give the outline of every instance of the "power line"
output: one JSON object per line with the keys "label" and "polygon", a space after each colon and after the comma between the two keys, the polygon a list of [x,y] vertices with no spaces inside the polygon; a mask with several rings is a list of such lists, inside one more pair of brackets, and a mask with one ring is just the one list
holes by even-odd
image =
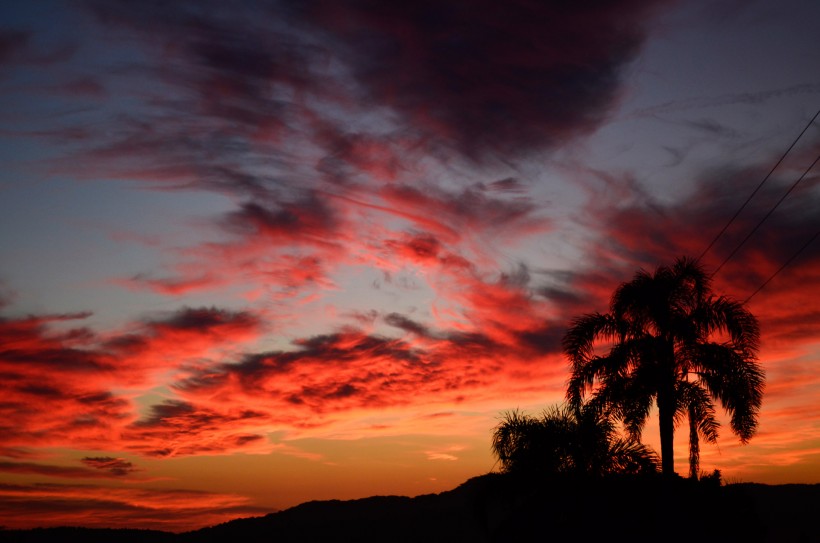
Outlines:
{"label": "power line", "polygon": [[819,230],[806,242],[776,271],[762,284],[751,294],[744,300],[743,304],[747,303],[784,269],[794,260],[816,239],[820,236],[820,230]]}
{"label": "power line", "polygon": [[769,178],[775,170],[781,163],[813,123],[820,113],[820,108],[797,137],[751,194],[720,231],[704,250],[697,259],[699,262],[735,220]]}
{"label": "power line", "polygon": [[820,159],[820,155],[818,155],[812,163],[767,213],[725,259],[716,269],[713,273],[713,275],[717,274],[724,265],[729,261],[768,218],[805,177],[817,163]]}

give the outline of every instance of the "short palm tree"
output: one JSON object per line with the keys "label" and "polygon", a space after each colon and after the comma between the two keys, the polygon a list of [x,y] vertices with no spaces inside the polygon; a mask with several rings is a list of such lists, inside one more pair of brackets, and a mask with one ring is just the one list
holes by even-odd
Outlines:
{"label": "short palm tree", "polygon": [[647,447],[636,441],[619,437],[614,424],[607,416],[593,406],[585,405],[578,409],[563,405],[546,409],[540,418],[533,417],[516,410],[505,413],[503,419],[495,429],[493,437],[492,447],[505,472],[547,475],[569,475],[598,477],[613,474],[657,473],[658,465],[656,454]]}
{"label": "short palm tree", "polygon": [[687,381],[678,382],[677,396],[680,400],[675,419],[676,427],[684,416],[688,417],[689,427],[689,475],[691,479],[697,479],[699,475],[699,463],[700,449],[699,444],[701,437],[707,442],[713,444],[717,443],[719,424],[717,420],[713,402],[704,388],[695,383]]}
{"label": "short palm tree", "polygon": [[[563,339],[563,347],[572,365],[567,394],[570,405],[581,405],[588,392],[622,422],[633,437],[638,438],[653,405],[657,405],[660,429],[662,472],[668,475],[674,473],[673,443],[675,426],[685,415],[690,421],[690,468],[696,471],[699,454],[699,435],[709,442],[716,440],[718,424],[714,414],[714,401],[719,401],[730,415],[731,428],[744,444],[755,434],[764,384],[764,374],[757,360],[760,328],[755,317],[739,302],[712,293],[711,280],[699,263],[693,259],[680,258],[671,266],[660,266],[652,273],[641,270],[631,280],[620,285],[612,295],[609,312],[587,314],[575,319]],[[607,351],[599,356],[596,349]]]}

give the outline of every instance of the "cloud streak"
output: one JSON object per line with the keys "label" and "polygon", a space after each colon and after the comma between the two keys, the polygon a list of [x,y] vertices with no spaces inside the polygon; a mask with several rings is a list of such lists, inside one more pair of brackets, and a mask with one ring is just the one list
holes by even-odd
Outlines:
{"label": "cloud streak", "polygon": [[237,495],[203,492],[180,489],[157,489],[87,485],[49,484],[27,485],[0,484],[0,503],[7,515],[4,519],[4,527],[9,528],[80,526],[92,528],[135,527],[179,532],[191,530],[228,521],[241,516],[258,516],[271,511],[251,506],[246,498]]}

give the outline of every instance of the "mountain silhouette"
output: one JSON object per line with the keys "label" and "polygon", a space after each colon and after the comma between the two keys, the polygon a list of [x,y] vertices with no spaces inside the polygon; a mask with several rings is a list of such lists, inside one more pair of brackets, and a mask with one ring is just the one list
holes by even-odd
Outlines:
{"label": "mountain silhouette", "polygon": [[596,480],[568,478],[533,479],[499,474],[488,474],[470,479],[451,491],[414,497],[379,496],[347,501],[313,501],[261,517],[239,519],[203,529],[176,534],[162,531],[71,528],[49,528],[0,531],[0,541],[5,543],[74,541],[132,543],[300,542],[457,542],[558,541],[564,538],[583,541],[605,540],[654,541],[673,523],[676,527],[671,541],[767,543],[820,541],[814,518],[820,507],[820,485],[707,484],[684,479],[641,478],[629,477]]}

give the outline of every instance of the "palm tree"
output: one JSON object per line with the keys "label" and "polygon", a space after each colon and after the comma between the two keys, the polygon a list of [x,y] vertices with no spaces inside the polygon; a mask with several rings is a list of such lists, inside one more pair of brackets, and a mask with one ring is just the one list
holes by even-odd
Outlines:
{"label": "palm tree", "polygon": [[[757,361],[759,329],[757,320],[742,304],[727,297],[713,295],[710,278],[696,260],[680,258],[671,266],[660,266],[652,273],[641,270],[631,280],[620,285],[612,295],[609,312],[587,314],[575,319],[563,339],[563,346],[572,366],[567,395],[570,405],[581,405],[587,391],[623,423],[632,436],[639,438],[654,402],[658,409],[663,474],[674,474],[673,440],[675,426],[685,415],[690,418],[690,460],[696,463],[699,455],[698,434],[709,442],[717,438],[717,422],[714,416],[714,401],[719,401],[730,415],[730,427],[744,444],[755,434],[765,376]],[[596,355],[596,347],[609,350],[603,355]]]}
{"label": "palm tree", "polygon": [[637,441],[619,438],[614,423],[603,413],[589,404],[576,409],[566,405],[552,407],[544,411],[539,418],[523,414],[517,410],[505,413],[502,420],[494,430],[492,448],[501,463],[503,471],[510,473],[524,473],[530,475],[583,475],[597,477],[618,473],[622,474],[657,473],[658,463],[655,453]]}
{"label": "palm tree", "polygon": [[711,444],[716,444],[718,435],[719,423],[716,417],[714,405],[706,390],[695,382],[683,381],[678,384],[679,409],[676,413],[675,423],[677,427],[684,415],[688,418],[689,426],[689,478],[698,479],[699,470],[700,438]]}

